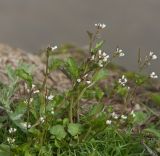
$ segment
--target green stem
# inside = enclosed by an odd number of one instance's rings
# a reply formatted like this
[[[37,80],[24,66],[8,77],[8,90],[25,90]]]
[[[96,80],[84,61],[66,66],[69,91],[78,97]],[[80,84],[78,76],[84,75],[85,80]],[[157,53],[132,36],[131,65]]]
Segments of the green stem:
[[[73,97],[71,97],[71,99],[69,107],[69,117],[70,123],[73,123]]]
[[[32,94],[32,91],[30,90],[27,102],[27,135],[28,133],[28,128],[30,115],[30,102]]]

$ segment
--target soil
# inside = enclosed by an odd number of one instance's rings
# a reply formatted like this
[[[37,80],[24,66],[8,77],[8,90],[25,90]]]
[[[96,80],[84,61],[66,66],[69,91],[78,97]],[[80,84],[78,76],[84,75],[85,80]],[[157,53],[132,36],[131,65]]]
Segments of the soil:
[[[4,44],[0,44],[0,81],[5,84],[10,82],[6,73],[6,67],[7,65],[11,65],[14,68],[18,67],[18,66],[20,62],[33,65],[33,71],[34,82],[37,83],[43,82],[44,78],[44,73],[45,65],[40,56],[40,53],[39,55],[33,54],[30,53],[18,48],[14,48]],[[58,91],[62,91],[70,87],[70,82],[67,78],[63,73],[59,71],[52,72],[47,82],[47,85],[50,86],[54,86],[54,89],[57,89]]]

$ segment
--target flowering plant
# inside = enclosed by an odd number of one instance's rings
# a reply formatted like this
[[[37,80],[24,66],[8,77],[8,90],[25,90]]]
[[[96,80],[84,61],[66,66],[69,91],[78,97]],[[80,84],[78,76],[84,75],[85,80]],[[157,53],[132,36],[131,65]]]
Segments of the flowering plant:
[[[54,54],[58,47],[56,46],[49,46],[46,51],[46,60],[45,77],[42,84],[34,84],[32,74],[22,67],[15,70],[9,67],[8,74],[13,81],[8,87],[2,86],[0,94],[1,95],[0,102],[1,106],[4,111],[1,121],[1,136],[0,155],[13,155],[36,156],[70,155],[120,155],[140,153],[146,153],[150,152],[148,145],[148,140],[144,137],[145,133],[141,132],[135,132],[134,129],[137,125],[137,117],[139,114],[132,109],[127,111],[128,106],[136,95],[135,92],[138,86],[144,84],[147,80],[142,78],[140,74],[131,75],[136,87],[133,90],[129,85],[130,74],[126,73],[122,74],[121,78],[115,80],[115,83],[108,93],[108,96],[105,95],[106,91],[101,88],[99,83],[108,78],[109,68],[113,59],[125,56],[125,54],[122,50],[118,48],[110,55],[102,50],[102,47],[105,41],[97,41],[99,34],[107,25],[99,23],[95,25],[95,33],[87,31],[89,38],[89,57],[80,64],[77,63],[74,58],[69,58],[65,61],[58,59],[50,59],[50,56]],[[46,84],[50,73],[57,69],[61,70],[71,82],[71,87],[67,90],[63,92],[56,92]],[[118,111],[111,105],[108,106],[104,99],[109,100],[118,95],[120,95],[125,105],[124,110]],[[27,93],[23,98],[19,97],[17,101],[12,101],[12,97],[15,92],[20,80],[23,80],[25,83],[24,87]],[[143,62],[139,55],[139,69],[140,71],[148,65],[153,60],[157,59],[157,56],[151,51],[149,55]],[[152,71],[149,78],[158,78],[158,76]],[[135,145],[131,148],[128,144],[128,141],[131,145],[134,141]],[[133,140],[134,134],[138,139]],[[125,146],[128,148],[123,148],[118,146]],[[141,144],[140,141],[145,141],[145,143]],[[142,119],[144,114],[142,113]],[[98,140],[104,140],[101,142]]]

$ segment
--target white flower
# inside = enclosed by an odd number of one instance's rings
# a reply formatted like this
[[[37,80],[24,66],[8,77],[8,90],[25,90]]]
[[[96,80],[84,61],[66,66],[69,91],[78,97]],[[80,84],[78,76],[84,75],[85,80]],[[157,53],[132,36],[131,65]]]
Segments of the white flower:
[[[85,78],[89,75],[87,74],[86,74],[82,77]]]
[[[153,72],[150,74],[150,78],[157,79],[158,77],[159,76],[154,73],[156,72]]]
[[[157,57],[154,53],[155,52],[150,52],[149,55],[153,61],[154,60],[158,58]]]
[[[39,90],[35,90],[33,93],[35,94],[41,92]]]
[[[30,102],[33,102],[33,98],[30,98]]]
[[[93,61],[95,59],[95,55],[92,55],[91,57],[91,61]]]
[[[99,50],[98,53],[99,56],[97,57],[102,58],[102,50]]]
[[[53,51],[57,49],[59,47],[55,46],[53,47],[51,47],[52,52]]]
[[[35,84],[32,84],[32,89],[33,89],[37,86]]]
[[[54,96],[52,95],[50,95],[46,98],[49,100],[53,100]]]
[[[126,55],[124,53],[120,53],[119,56],[122,57]]]
[[[114,112],[113,111],[112,116],[114,119],[118,119],[118,115]]]
[[[123,119],[127,119],[127,116],[123,115],[121,115],[122,120]]]
[[[97,27],[99,29],[103,29],[107,26],[104,24],[99,23],[94,25],[96,26],[94,27]]]
[[[81,81],[81,79],[77,79],[77,82],[80,83]]]
[[[51,111],[52,116],[54,113],[54,108],[52,106]]]
[[[31,124],[28,124],[28,128],[31,128]]]
[[[107,55],[104,51],[102,54],[103,57],[107,56]]]
[[[130,90],[130,87],[128,85],[127,89]]]
[[[102,54],[102,50],[98,50],[98,54],[101,55]]]
[[[125,84],[126,84],[128,80],[127,79],[124,75],[121,76],[123,77],[118,80],[119,84],[122,84],[120,85],[125,86]]]
[[[101,60],[100,59],[98,63],[99,67],[103,67],[103,61]]]
[[[125,55],[122,50],[122,49],[117,48],[116,54],[117,53],[119,56],[120,57],[126,56]]]
[[[152,56],[154,53],[150,51],[149,56]]]
[[[136,116],[136,115],[133,110],[132,110],[130,114],[134,117]]]
[[[107,120],[106,123],[108,125],[109,125],[113,122],[111,120]]]
[[[43,124],[45,120],[44,117],[40,117],[40,120]]]
[[[27,122],[23,123],[22,125],[26,128],[31,128],[31,124],[29,123],[28,122],[28,127],[27,126]]]
[[[107,55],[103,58],[103,62],[107,62],[107,61],[109,57],[109,55]]]
[[[17,129],[15,128],[10,128],[9,131],[9,133],[13,133],[17,131]]]
[[[104,61],[102,62],[107,62],[107,61],[109,57],[109,55],[107,55],[104,51],[102,54],[102,50],[99,50],[98,53],[99,57],[98,55],[99,59],[102,59]]]
[[[152,60],[158,59],[157,58],[157,56],[156,55],[152,55]]]
[[[15,139],[13,138],[8,137],[7,139],[8,143],[13,144],[15,141]]]
[[[86,81],[87,84],[91,84],[91,81],[87,80],[89,81]]]

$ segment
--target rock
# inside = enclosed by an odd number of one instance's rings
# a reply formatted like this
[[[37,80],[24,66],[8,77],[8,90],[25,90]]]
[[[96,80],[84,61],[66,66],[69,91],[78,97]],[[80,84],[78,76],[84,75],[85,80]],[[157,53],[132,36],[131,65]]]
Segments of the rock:
[[[18,48],[14,48],[4,44],[0,44],[0,81],[5,84],[10,82],[6,73],[6,66],[10,64],[13,68],[16,68],[18,66],[19,62],[21,62],[34,65],[33,73],[34,83],[42,83],[44,79],[44,74],[45,64],[41,61],[40,56],[26,52],[23,50]],[[69,79],[60,71],[56,71],[52,73],[51,73],[47,82],[47,85],[50,87],[55,89],[59,91],[63,91],[67,89],[71,86],[71,83]]]

